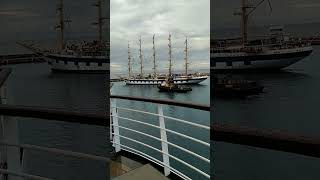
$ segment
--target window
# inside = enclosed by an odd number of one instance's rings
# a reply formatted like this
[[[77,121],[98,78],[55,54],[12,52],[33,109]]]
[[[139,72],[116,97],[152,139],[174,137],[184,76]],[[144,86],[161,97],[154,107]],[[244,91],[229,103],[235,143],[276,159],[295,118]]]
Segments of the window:
[[[251,65],[251,61],[244,61],[244,65]]]
[[[231,61],[227,61],[229,62],[226,62],[227,67],[228,66],[232,66],[232,62]]]
[[[56,60],[56,63],[59,63],[59,60]]]
[[[100,62],[99,61],[98,66],[102,66],[102,63]]]
[[[90,66],[90,62],[86,62],[86,66]]]
[[[67,65],[69,63],[66,61],[64,61],[64,64]]]
[[[74,65],[78,65],[78,61],[76,61],[75,60]]]

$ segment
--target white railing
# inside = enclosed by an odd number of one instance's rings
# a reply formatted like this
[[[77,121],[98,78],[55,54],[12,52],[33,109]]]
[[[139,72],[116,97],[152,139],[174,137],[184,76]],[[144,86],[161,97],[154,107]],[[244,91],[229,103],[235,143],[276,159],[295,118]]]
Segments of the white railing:
[[[172,172],[183,179],[192,179],[169,163],[171,159],[177,161],[196,173],[197,173],[210,180],[209,169],[205,172],[198,167],[187,162],[186,159],[176,157],[174,153],[170,153],[168,146],[171,146],[185,153],[194,157],[198,160],[202,161],[210,168],[210,161],[209,157],[210,147],[210,143],[174,130],[166,128],[167,121],[174,121],[189,126],[191,131],[202,131],[209,135],[210,133],[210,127],[202,124],[191,122],[181,119],[164,115],[163,106],[164,103],[156,103],[149,100],[147,103],[157,104],[157,113],[122,107],[117,107],[116,98],[111,98],[110,125],[110,139],[117,153],[124,150],[144,158],[164,168],[164,175],[167,176]],[[173,142],[167,137],[167,133],[169,133],[173,136],[181,138],[184,140],[190,140],[196,146],[202,145],[207,150],[208,154],[206,158],[197,152],[194,152]],[[128,113],[137,113],[143,115],[150,115],[158,118],[158,125],[153,124],[140,119],[134,119],[120,115],[119,111],[124,111]],[[161,148],[142,142],[141,139],[135,139],[133,135],[140,135],[151,140],[161,143]],[[158,130],[160,137],[136,130],[140,128],[150,128]],[[152,150],[158,153],[162,156],[162,160],[160,160],[155,157],[147,154]],[[129,122],[134,124],[135,128],[133,128],[127,125],[123,126],[124,122]],[[144,150],[138,150],[134,145],[145,147]],[[132,133],[129,137],[125,135],[125,131]],[[209,113],[208,111],[203,113]]]

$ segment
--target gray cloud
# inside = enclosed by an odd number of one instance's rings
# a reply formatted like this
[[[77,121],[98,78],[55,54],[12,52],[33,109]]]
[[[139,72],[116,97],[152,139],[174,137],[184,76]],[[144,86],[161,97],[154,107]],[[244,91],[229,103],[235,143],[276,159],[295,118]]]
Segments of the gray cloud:
[[[183,68],[183,53],[185,36],[188,36],[190,48],[190,57],[193,68],[209,68],[209,44],[210,22],[210,1],[208,0],[146,0],[132,0],[128,1],[122,0],[111,0],[111,62],[114,71],[126,71],[127,67],[127,45],[129,40],[132,53],[135,60],[133,66],[137,71],[139,66],[138,57],[138,39],[140,35],[142,36],[145,68],[151,70],[152,62],[152,37],[155,33],[155,40],[157,55],[159,69],[163,69],[168,67],[168,34],[172,33],[172,38],[174,69],[179,70]]]
[[[250,17],[251,26],[260,26],[274,24],[297,24],[313,22],[317,22],[320,16],[320,12],[319,10],[320,4],[318,0],[270,0],[272,7],[272,12],[270,15],[270,10],[268,4],[266,2],[259,7],[251,18]],[[240,5],[240,0],[227,0],[229,1],[221,0],[212,1],[213,5],[212,12],[213,25],[212,29],[218,29],[239,27],[240,20],[240,16],[234,16],[233,13],[239,9]],[[256,4],[261,0],[250,0],[251,3]]]

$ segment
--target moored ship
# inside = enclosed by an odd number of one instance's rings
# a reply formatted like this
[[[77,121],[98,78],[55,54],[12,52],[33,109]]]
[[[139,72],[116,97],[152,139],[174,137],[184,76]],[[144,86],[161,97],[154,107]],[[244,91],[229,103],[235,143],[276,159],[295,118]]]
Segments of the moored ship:
[[[198,84],[207,79],[209,77],[206,75],[204,75],[200,73],[196,73],[190,74],[188,71],[188,41],[186,37],[185,44],[185,70],[184,74],[173,74],[172,71],[172,62],[171,57],[172,59],[171,50],[171,35],[169,35],[169,45],[168,43],[169,49],[169,73],[167,74],[161,74],[157,73],[156,66],[155,52],[154,35],[153,38],[153,74],[150,74],[144,77],[143,66],[142,52],[141,45],[141,38],[140,36],[139,42],[139,46],[140,70],[140,74],[136,76],[132,75],[131,60],[130,51],[130,47],[128,43],[128,73],[129,71],[128,78],[124,82],[128,85],[159,85],[165,82],[168,77],[172,77],[173,79],[173,83],[178,84]]]
[[[234,39],[212,39],[211,44],[211,49],[212,67],[215,72],[224,71],[253,70],[278,70],[291,65],[303,59],[312,53],[313,49],[309,42],[302,41],[301,39],[289,36],[283,32],[283,27],[279,26],[270,27],[270,34],[266,36],[257,38],[248,38],[247,28],[248,26],[248,17],[262,2],[256,6],[249,6],[247,0],[242,0],[241,12],[237,14],[242,16],[242,37]]]
[[[25,43],[18,43],[25,47],[34,52],[43,56],[47,59],[48,63],[51,67],[51,71],[77,72],[94,73],[107,73],[109,70],[110,59],[109,52],[109,42],[103,40],[102,35],[102,31],[105,18],[102,17],[102,0],[98,0],[97,4],[93,4],[98,8],[98,20],[94,24],[98,26],[98,40],[90,42],[83,41],[79,43],[69,43],[65,41],[64,37],[65,23],[69,22],[71,21],[64,18],[64,5],[63,0],[61,0],[58,6],[59,18],[59,23],[56,27],[56,29],[59,29],[59,45],[58,50],[54,50],[46,51],[35,48]]]

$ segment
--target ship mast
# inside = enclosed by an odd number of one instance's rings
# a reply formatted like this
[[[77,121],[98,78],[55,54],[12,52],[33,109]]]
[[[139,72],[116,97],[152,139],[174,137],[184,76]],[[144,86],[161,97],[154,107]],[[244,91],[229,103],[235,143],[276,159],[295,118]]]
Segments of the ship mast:
[[[185,51],[184,49],[185,53],[185,74],[187,77],[188,73],[188,63],[189,65],[188,60],[188,43],[187,45],[188,41],[186,36],[185,45]]]
[[[131,66],[131,59],[130,46],[128,42],[128,78],[129,80],[132,76],[132,72],[130,71],[132,71]]]
[[[95,4],[93,5],[96,6],[98,9],[98,13],[97,22],[93,23],[93,24],[98,26],[98,41],[101,45],[103,40],[102,34],[102,31],[104,22],[103,21],[108,18],[106,18],[102,16],[102,0],[97,0],[99,1]]]
[[[242,42],[244,46],[248,39],[248,21],[249,15],[253,13],[257,8],[259,6],[265,1],[268,1],[269,7],[272,12],[272,8],[271,5],[270,0],[261,0],[257,5],[253,6],[249,6],[248,1],[249,0],[241,0],[241,12],[239,13],[234,13],[237,15],[241,15],[241,32]],[[250,9],[249,11],[248,13],[248,9]]]
[[[56,25],[56,29],[60,29],[59,36],[58,34],[59,43],[58,43],[59,45],[58,50],[59,48],[60,52],[64,49],[64,28],[65,26],[64,21],[65,23],[64,18],[64,7],[63,0],[60,0],[60,2],[57,9],[59,13],[59,22],[57,26]]]
[[[139,51],[140,65],[140,76],[143,77],[143,60],[142,56],[141,41],[141,37],[140,35],[139,42]]]
[[[154,77],[156,77],[156,65],[155,52],[155,45],[154,41],[155,35],[153,35],[153,65]]]
[[[243,45],[247,42],[247,38],[248,26],[248,19],[247,8],[249,8],[248,5],[248,1],[246,0],[241,0],[241,20],[242,36],[242,41]]]
[[[172,74],[172,58],[171,60],[172,56],[172,53],[171,46],[172,48],[171,43],[171,34],[169,34],[169,39],[168,37],[169,42],[168,46],[169,48],[169,76],[173,75]]]
[[[59,20],[58,24],[55,28],[60,30],[58,36],[59,41],[58,44],[58,48],[60,52],[60,53],[64,50],[65,46],[64,33],[65,27],[65,23],[67,23],[71,22],[71,20],[65,19],[64,16],[64,4],[63,0],[60,0],[58,6],[57,11],[58,9],[59,14],[58,16]]]

